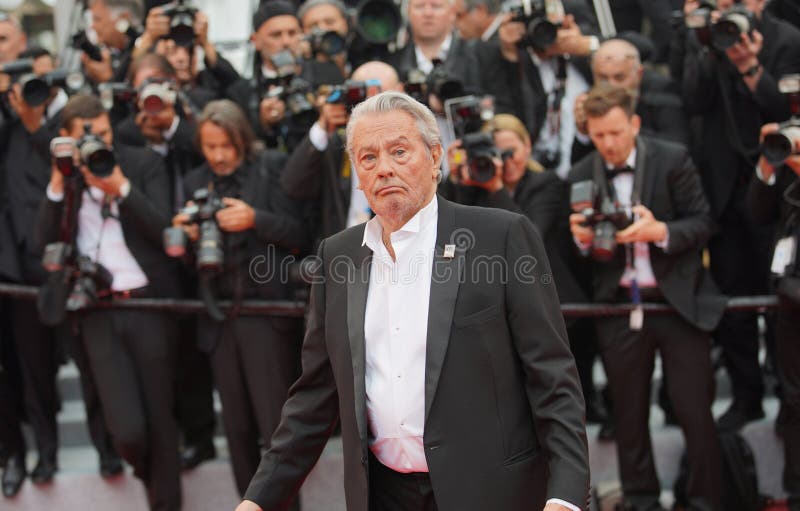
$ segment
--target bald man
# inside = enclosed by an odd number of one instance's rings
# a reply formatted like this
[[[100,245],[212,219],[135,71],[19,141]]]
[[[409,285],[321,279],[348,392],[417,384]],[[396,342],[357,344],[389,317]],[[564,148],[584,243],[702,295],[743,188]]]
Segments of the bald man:
[[[592,75],[594,84],[607,83],[628,89],[637,99],[636,112],[642,120],[641,130],[643,134],[680,143],[689,146],[689,130],[688,121],[677,86],[672,80],[653,71],[644,69],[638,51],[635,46],[623,39],[611,39],[602,43],[593,56],[591,62]],[[586,121],[583,109],[583,102],[587,94],[582,94],[575,100],[574,113],[577,129],[575,141],[572,146],[572,162],[575,163],[594,149],[586,131]]]
[[[363,192],[357,189],[357,178],[345,153],[343,129],[349,117],[349,113],[345,103],[325,103],[321,106],[319,119],[290,157],[283,171],[282,182],[286,192],[291,198],[309,201],[316,228],[315,241],[324,238],[370,219],[371,213]],[[394,68],[380,61],[370,61],[357,68],[352,74],[352,80],[366,82],[377,81],[380,85],[380,91],[402,91],[403,87]],[[376,87],[369,87],[367,92],[371,95],[377,92]]]

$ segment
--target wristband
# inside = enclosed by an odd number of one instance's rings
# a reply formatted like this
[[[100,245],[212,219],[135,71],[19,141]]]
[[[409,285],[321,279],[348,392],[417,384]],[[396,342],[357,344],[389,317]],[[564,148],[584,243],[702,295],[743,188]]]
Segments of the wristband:
[[[762,64],[758,63],[752,66],[743,72],[739,73],[744,77],[752,77],[756,75],[760,70],[761,69],[761,65]]]

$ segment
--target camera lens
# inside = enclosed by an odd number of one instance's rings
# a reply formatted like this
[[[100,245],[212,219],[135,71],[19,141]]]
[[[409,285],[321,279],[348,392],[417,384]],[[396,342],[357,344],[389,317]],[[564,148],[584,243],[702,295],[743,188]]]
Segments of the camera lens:
[[[390,0],[374,0],[372,1],[366,1],[362,3],[358,13],[356,26],[359,33],[368,43],[375,44],[385,44],[393,40],[397,34],[401,23],[400,14],[395,4]]]
[[[95,140],[89,140],[83,143],[80,148],[81,159],[95,176],[100,177],[108,177],[112,172],[116,162],[113,152],[108,148],[102,140],[97,139]]]
[[[180,227],[169,227],[164,230],[163,235],[163,240],[165,252],[169,257],[183,257],[186,253],[187,237],[185,231]]]
[[[535,19],[527,26],[527,38],[534,48],[544,50],[553,44],[556,40],[558,27],[554,24],[544,19]]]
[[[470,179],[481,183],[490,181],[495,176],[495,167],[493,157],[489,154],[481,153],[471,157],[468,162],[468,168]]]
[[[612,259],[615,253],[617,247],[616,236],[617,228],[611,221],[604,221],[597,223],[594,229],[595,234],[592,246],[592,256],[595,260],[602,261],[608,261]]]
[[[142,107],[145,112],[149,114],[157,114],[161,112],[166,108],[166,104],[160,96],[156,94],[150,94],[142,99]]]
[[[341,35],[334,31],[329,31],[322,34],[319,38],[316,50],[330,56],[337,55],[345,51],[346,47],[346,43],[344,38]]]
[[[215,221],[211,220],[207,220],[200,224],[200,232],[197,253],[197,269],[200,271],[216,271],[221,270],[224,259],[224,254],[222,246],[222,235]]]
[[[50,88],[46,81],[40,78],[31,78],[26,80],[22,86],[22,97],[27,104],[31,106],[38,106],[44,103],[50,96]]]
[[[794,147],[795,139],[800,139],[800,128],[794,128],[766,135],[762,143],[762,152],[767,161],[773,164],[780,164],[792,155],[794,151]],[[785,133],[792,130],[795,133]]]

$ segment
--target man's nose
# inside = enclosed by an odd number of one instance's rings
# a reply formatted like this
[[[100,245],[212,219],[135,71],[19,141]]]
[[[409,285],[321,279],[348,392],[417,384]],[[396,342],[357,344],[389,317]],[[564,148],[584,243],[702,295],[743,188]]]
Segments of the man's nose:
[[[390,157],[383,155],[379,157],[376,167],[377,171],[377,175],[382,178],[390,177],[394,176],[394,170],[391,159]]]

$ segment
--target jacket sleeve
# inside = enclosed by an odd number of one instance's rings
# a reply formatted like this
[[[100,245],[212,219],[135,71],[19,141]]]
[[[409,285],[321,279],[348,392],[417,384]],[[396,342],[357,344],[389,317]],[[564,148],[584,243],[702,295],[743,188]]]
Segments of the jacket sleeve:
[[[63,201],[55,202],[44,196],[40,202],[36,215],[35,225],[33,234],[34,250],[37,253],[43,253],[45,246],[50,243],[57,241],[63,209]]]
[[[320,272],[315,276],[311,289],[307,326],[301,353],[302,374],[292,387],[283,408],[281,421],[269,443],[270,448],[263,456],[259,466],[243,498],[255,502],[264,510],[285,509],[318,459],[329,438],[338,419],[338,396],[333,371],[327,350],[325,335],[325,282],[324,259],[325,241],[319,247]]]
[[[589,486],[589,465],[586,434],[583,421],[584,403],[574,360],[570,351],[564,322],[555,288],[546,276],[551,271],[542,240],[524,217],[516,216],[507,232],[506,247],[510,276],[506,290],[507,315],[513,341],[524,371],[526,391],[537,434],[549,459],[548,499],[557,498],[581,507],[587,501]]]
[[[782,200],[782,196],[785,190],[792,181],[795,175],[787,166],[782,166],[775,169],[775,183],[772,185],[768,185],[761,180],[754,171],[749,184],[746,199],[748,208],[757,224],[766,225],[777,221],[780,216],[780,205]]]
[[[305,200],[318,199],[322,193],[322,185],[325,160],[325,153],[317,150],[313,145],[308,135],[306,135],[287,161],[281,176],[281,183],[287,195],[294,199]],[[330,139],[329,144],[334,141]]]
[[[126,230],[131,229],[140,232],[149,240],[161,247],[163,230],[171,225],[170,213],[171,209],[168,174],[160,157],[153,152],[148,158],[138,162],[138,167],[135,171],[140,177],[129,178],[131,185],[130,193],[126,199],[122,201],[119,207],[122,224]]]

